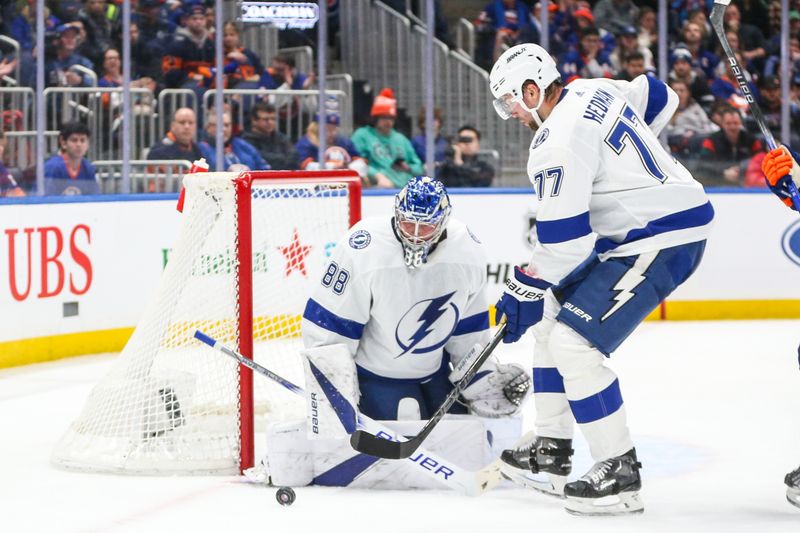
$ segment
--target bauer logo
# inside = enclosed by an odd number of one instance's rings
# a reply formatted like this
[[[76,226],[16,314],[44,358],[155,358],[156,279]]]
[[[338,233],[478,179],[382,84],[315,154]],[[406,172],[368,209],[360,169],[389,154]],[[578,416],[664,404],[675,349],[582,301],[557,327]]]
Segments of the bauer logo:
[[[371,237],[370,233],[365,230],[358,230],[352,234],[349,240],[349,244],[352,248],[357,249],[363,249],[367,247],[371,241]]]
[[[783,251],[790,260],[797,265],[800,266],[800,221],[797,221],[788,227],[783,234],[781,243]]]

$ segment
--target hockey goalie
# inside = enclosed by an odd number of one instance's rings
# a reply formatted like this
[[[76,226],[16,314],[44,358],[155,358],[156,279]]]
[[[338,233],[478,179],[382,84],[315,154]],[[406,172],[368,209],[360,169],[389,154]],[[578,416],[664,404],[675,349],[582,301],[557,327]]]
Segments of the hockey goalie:
[[[365,219],[355,225],[335,247],[320,281],[307,302],[302,321],[308,414],[305,420],[271,425],[267,431],[266,455],[253,474],[275,485],[326,485],[371,488],[438,488],[450,485],[455,471],[475,472],[483,469],[518,439],[521,431],[520,418],[516,416],[530,388],[530,376],[521,366],[490,359],[481,368],[444,419],[419,451],[406,460],[390,461],[359,454],[352,449],[346,436],[353,430],[352,423],[341,419],[332,403],[356,406],[360,413],[387,426],[399,435],[416,434],[426,419],[437,410],[489,338],[489,318],[486,294],[486,257],[480,242],[462,222],[450,218],[451,204],[443,184],[429,176],[414,177],[396,196],[393,216]],[[346,402],[329,399],[331,390],[341,395]]]

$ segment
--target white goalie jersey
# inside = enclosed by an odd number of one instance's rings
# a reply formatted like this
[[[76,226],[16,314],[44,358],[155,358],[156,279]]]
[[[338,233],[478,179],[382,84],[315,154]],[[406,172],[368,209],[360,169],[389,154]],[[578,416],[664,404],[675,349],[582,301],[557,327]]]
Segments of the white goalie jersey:
[[[303,340],[306,348],[342,343],[348,347],[359,369],[385,378],[423,380],[437,372],[448,360],[442,357],[447,354],[455,363],[476,344],[488,342],[488,305],[485,294],[486,276],[486,256],[481,244],[462,222],[451,218],[441,239],[420,268],[410,269],[405,266],[402,247],[394,232],[390,216],[361,220],[335,248],[320,283],[307,303],[302,322]]]
[[[630,82],[599,79],[577,80],[568,85],[561,100],[539,129],[530,146],[528,174],[538,197],[536,230],[538,239],[531,261],[535,276],[555,284],[595,251],[603,258],[633,255],[705,239],[710,232],[713,209],[702,187],[681,164],[661,146],[658,136],[677,108],[677,95],[658,79],[643,75]]]

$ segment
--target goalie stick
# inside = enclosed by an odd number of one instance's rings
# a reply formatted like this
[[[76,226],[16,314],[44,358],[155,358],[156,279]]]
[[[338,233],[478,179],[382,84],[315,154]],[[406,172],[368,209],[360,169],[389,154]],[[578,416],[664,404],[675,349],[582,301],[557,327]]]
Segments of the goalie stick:
[[[420,446],[458,398],[463,390],[467,387],[478,370],[489,357],[505,334],[507,322],[503,321],[495,335],[473,362],[453,389],[417,435],[405,441],[389,440],[381,434],[374,434],[364,430],[357,430],[351,434],[350,441],[352,447],[356,450],[375,457],[390,459],[404,459],[410,457]]]
[[[499,468],[499,460],[494,461],[481,470],[476,472],[465,470],[432,452],[423,448],[417,456],[410,460],[425,474],[448,487],[469,496],[477,496],[495,487],[502,479]],[[287,380],[200,331],[196,330],[194,337],[211,347],[235,359],[242,365],[272,380],[295,394],[305,397],[304,389]],[[395,432],[384,425],[358,412],[339,394],[338,390],[333,389],[335,398],[329,398],[331,405],[340,418],[346,418],[355,414],[357,427],[376,434],[383,435],[383,439],[398,438]]]
[[[731,0],[714,0],[714,4],[709,18],[713,28],[719,39],[732,71],[743,94],[751,110],[752,115],[771,150],[775,149],[777,145],[771,132],[767,126],[759,105],[756,101],[745,77],[725,34],[723,20],[725,11]],[[800,195],[794,181],[790,180],[789,186],[792,202],[796,210],[800,213]]]

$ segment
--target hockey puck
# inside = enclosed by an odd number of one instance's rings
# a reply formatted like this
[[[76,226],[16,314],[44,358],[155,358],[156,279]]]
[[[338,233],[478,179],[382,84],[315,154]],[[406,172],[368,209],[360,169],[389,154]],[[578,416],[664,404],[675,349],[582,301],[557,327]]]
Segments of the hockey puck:
[[[276,499],[281,505],[285,506],[289,506],[293,504],[296,497],[295,493],[292,488],[288,487],[280,487],[276,493]]]

